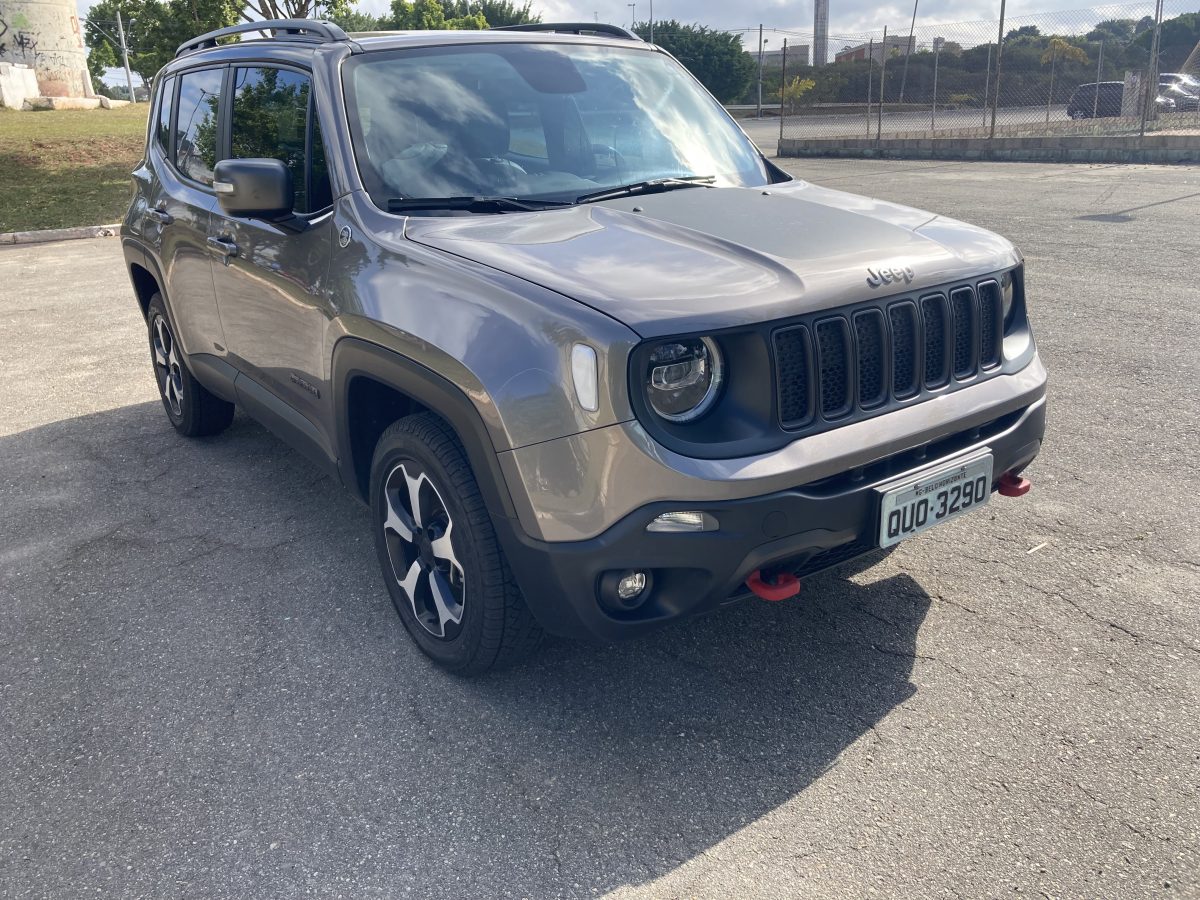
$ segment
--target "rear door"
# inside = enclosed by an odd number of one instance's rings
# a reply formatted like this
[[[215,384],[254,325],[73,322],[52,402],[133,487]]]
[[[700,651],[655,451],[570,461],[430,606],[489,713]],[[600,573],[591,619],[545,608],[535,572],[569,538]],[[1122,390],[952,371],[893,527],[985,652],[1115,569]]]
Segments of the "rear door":
[[[258,64],[231,68],[228,157],[281,159],[292,173],[295,190],[294,217],[280,222],[229,216],[216,206],[208,236],[227,248],[228,256],[215,256],[213,270],[222,322],[229,341],[230,360],[243,374],[236,383],[240,402],[268,424],[277,425],[282,417],[289,436],[318,444],[322,453],[331,446],[324,427],[330,400],[325,384],[326,334],[334,312],[327,296],[326,279],[331,251],[332,199],[319,121],[314,110],[311,77],[307,72],[284,66]]]
[[[225,67],[211,67],[183,72],[165,82],[149,148],[156,176],[143,218],[143,235],[165,281],[168,302],[180,342],[187,354],[225,354],[224,338],[216,302],[212,274],[212,254],[207,245],[210,215],[216,201],[212,186],[212,170],[217,158],[219,110]]]

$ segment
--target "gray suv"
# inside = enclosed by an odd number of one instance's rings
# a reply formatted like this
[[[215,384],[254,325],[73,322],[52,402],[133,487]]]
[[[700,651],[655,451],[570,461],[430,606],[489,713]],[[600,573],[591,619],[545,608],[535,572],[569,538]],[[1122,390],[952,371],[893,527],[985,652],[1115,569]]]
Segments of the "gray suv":
[[[796,595],[803,576],[864,556],[868,562],[909,536],[1030,485],[1020,474],[1041,448],[1046,377],[1027,320],[1021,255],[1005,239],[962,222],[797,181],[766,160],[711,96],[667,53],[614,26],[562,24],[491,30],[347,35],[329,22],[285,20],[241,24],[188,41],[156,79],[147,145],[122,233],[127,266],[148,327],[152,360],[167,416],[181,435],[213,435],[230,424],[235,404],[278,434],[368,505],[385,583],[408,632],[427,655],[454,672],[480,672],[528,653],[544,631],[608,641],[637,635],[744,595],[776,600]],[[252,30],[264,39],[227,41]]]

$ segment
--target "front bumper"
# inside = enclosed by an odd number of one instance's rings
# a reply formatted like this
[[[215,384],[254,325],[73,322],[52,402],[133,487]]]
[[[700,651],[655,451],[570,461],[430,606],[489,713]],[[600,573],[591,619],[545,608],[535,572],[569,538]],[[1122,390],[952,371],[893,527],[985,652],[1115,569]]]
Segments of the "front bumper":
[[[511,519],[496,523],[509,563],[533,613],[548,631],[561,635],[610,641],[646,633],[675,619],[709,610],[743,591],[744,580],[757,569],[770,567],[808,575],[876,550],[880,486],[986,448],[994,455],[994,476],[1024,469],[1038,454],[1045,428],[1045,400],[1041,397],[1029,405],[924,445],[797,487],[747,499],[720,501],[655,502],[637,509],[595,537],[580,541],[548,542],[531,538]],[[599,602],[603,574],[630,568],[652,573],[650,600],[632,612],[610,612]],[[720,530],[685,534],[646,533],[646,526],[660,513],[680,509],[705,511],[717,519]]]

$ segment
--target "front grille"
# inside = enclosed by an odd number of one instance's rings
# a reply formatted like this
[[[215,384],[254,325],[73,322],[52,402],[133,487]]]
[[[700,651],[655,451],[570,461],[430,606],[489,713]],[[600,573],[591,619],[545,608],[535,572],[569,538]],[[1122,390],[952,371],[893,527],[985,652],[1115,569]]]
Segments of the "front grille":
[[[786,326],[774,332],[775,365],[780,423],[785,428],[819,430],[819,426],[884,411],[892,404],[955,388],[999,372],[1003,334],[1000,287],[992,279],[977,285],[965,285],[889,302],[862,305],[815,316],[809,321]]]

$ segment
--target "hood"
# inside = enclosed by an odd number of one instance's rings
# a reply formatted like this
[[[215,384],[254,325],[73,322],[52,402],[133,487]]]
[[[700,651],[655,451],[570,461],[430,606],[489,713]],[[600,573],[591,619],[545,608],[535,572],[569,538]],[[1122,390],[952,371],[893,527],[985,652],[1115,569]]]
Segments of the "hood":
[[[542,212],[454,218],[409,217],[405,233],[410,240],[498,269],[580,301],[624,323],[644,337],[713,330],[788,317],[890,295],[902,295],[1013,266],[1021,259],[1009,242],[983,229],[909,208],[799,182],[765,188],[694,188]],[[910,270],[912,281],[871,287],[868,269]]]

